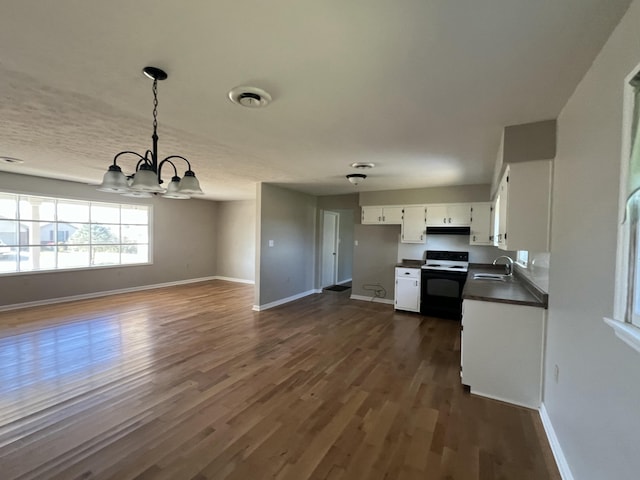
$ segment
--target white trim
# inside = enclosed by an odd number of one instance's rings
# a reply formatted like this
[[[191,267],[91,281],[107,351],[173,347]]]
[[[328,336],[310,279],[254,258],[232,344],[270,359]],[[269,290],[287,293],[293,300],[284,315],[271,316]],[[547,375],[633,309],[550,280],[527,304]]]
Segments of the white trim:
[[[542,403],[539,410],[540,417],[548,440],[557,465],[562,479],[565,480],[574,480],[574,478],[562,449],[559,441],[557,437],[544,403]]]
[[[352,282],[352,278],[347,279],[341,280],[337,282],[337,285],[341,285],[345,283]]]
[[[516,401],[512,399],[509,399],[498,396],[493,395],[484,393],[470,388],[470,393],[474,395],[480,396],[494,400],[534,410],[538,410],[540,403],[538,400],[537,405],[533,405],[521,402]]]
[[[31,307],[55,304],[73,301],[89,299],[125,293],[129,293],[167,287],[214,280],[219,279],[214,276],[197,278],[157,284],[139,286],[121,289],[105,291],[47,299],[29,302],[5,305],[0,305],[0,311],[7,311]]]
[[[214,276],[213,279],[226,281],[238,283],[249,284],[255,284],[255,281],[253,280],[236,278],[232,277],[220,276]]]
[[[372,297],[360,295],[351,295],[349,299],[364,301],[394,305],[394,301],[393,299],[389,299],[376,297]]]
[[[619,338],[632,348],[639,352],[640,352],[640,328],[634,326],[628,323],[605,317],[603,317],[603,321],[613,329],[617,337]]]
[[[313,294],[321,293],[321,290],[316,289],[312,289],[292,296],[281,299],[262,305],[254,305],[252,308],[253,311],[259,312],[297,300]]]

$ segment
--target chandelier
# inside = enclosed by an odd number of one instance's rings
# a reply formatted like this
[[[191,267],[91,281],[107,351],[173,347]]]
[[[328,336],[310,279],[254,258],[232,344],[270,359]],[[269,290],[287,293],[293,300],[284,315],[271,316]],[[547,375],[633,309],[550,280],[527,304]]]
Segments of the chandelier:
[[[154,195],[161,195],[166,198],[179,199],[188,199],[193,195],[202,195],[203,192],[188,160],[182,156],[176,155],[169,156],[160,161],[158,155],[157,112],[158,101],[157,96],[157,82],[164,80],[168,77],[167,73],[159,68],[146,66],[143,70],[144,75],[153,80],[153,123],[152,150],[147,150],[144,155],[131,151],[122,151],[115,155],[113,162],[109,167],[98,190],[108,192],[122,194],[126,196],[141,197],[150,197]],[[137,161],[134,173],[128,176],[123,173],[121,167],[117,164],[118,158],[125,155],[133,156]],[[173,169],[173,177],[166,188],[162,187],[163,181],[161,175],[162,167],[168,163]],[[178,176],[175,160],[181,160],[187,163],[187,170],[182,179]]]

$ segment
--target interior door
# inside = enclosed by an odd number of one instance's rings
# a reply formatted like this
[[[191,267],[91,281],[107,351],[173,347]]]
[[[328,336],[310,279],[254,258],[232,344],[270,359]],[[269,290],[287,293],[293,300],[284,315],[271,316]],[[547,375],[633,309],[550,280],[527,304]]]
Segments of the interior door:
[[[339,218],[339,214],[335,212],[325,211],[323,217],[322,242],[322,250],[321,287],[331,286],[335,284],[337,280],[338,232]]]

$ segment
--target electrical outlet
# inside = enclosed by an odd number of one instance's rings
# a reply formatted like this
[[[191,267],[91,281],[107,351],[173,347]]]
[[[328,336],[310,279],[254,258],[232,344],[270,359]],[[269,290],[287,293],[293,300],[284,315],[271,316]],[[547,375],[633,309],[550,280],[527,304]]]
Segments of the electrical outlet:
[[[559,383],[559,375],[560,371],[559,370],[559,366],[556,364],[554,368],[554,377],[555,383]]]
[[[274,240],[268,240],[268,246],[270,247],[274,247]]]
[[[356,246],[357,247],[359,243],[358,244],[358,240],[354,240],[354,246]]]

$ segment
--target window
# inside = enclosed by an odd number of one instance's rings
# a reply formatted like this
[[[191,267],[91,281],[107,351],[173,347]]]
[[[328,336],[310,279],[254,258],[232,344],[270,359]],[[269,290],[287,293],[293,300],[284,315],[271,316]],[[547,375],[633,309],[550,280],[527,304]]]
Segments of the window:
[[[149,206],[102,203],[7,193],[0,192],[0,274],[120,265],[150,263]]]
[[[528,264],[528,260],[529,252],[527,251],[517,251],[516,262],[517,263],[522,266],[526,268]]]
[[[620,202],[621,208],[621,222],[618,233],[614,314],[614,319],[604,319],[614,330],[616,335],[632,347],[640,352],[640,65],[629,78],[625,90],[623,128],[623,135]]]

